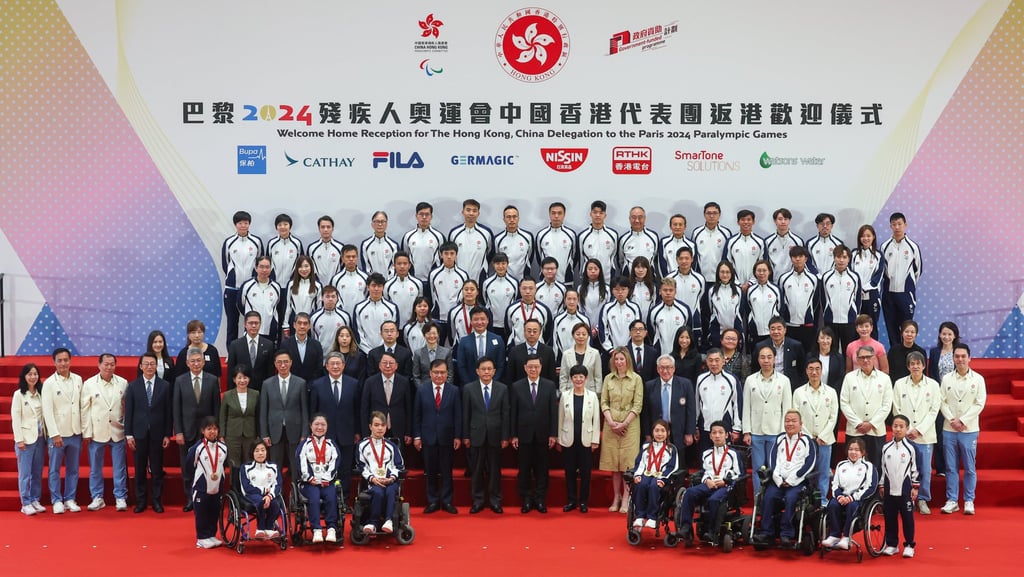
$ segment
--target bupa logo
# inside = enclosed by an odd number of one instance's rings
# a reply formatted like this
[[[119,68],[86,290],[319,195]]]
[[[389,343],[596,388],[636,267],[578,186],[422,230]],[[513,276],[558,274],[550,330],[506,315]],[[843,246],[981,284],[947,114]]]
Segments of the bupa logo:
[[[373,153],[373,168],[380,168],[383,163],[387,168],[397,169],[420,169],[424,167],[424,163],[418,152],[414,152],[405,160],[401,152],[392,152],[378,151]]]
[[[547,165],[552,169],[559,172],[571,172],[579,168],[586,160],[588,155],[589,149],[585,148],[541,148],[541,154],[542,158]]]

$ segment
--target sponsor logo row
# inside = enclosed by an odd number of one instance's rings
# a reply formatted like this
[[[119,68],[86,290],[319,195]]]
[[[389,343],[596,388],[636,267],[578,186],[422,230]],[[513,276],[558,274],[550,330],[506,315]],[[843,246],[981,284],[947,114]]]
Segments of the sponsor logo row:
[[[352,168],[358,163],[366,162],[375,170],[421,170],[428,164],[423,154],[415,150],[383,150],[372,152],[369,158],[333,156],[305,156],[283,153],[285,167],[300,167],[314,169],[341,169]],[[680,166],[688,172],[734,172],[755,164],[751,159],[741,159],[739,155],[707,150],[691,151],[675,149],[670,161],[658,160]],[[643,175],[652,173],[654,158],[653,149],[648,146],[617,146],[612,148],[609,160],[612,175]],[[538,149],[540,160],[553,171],[566,174],[580,169],[591,157],[591,149],[584,147],[545,147]],[[517,154],[466,154],[450,154],[443,162],[453,167],[504,168],[532,163],[533,159],[527,160]],[[266,174],[268,165],[267,145],[238,145],[237,150],[237,174]],[[756,159],[756,165],[762,169],[824,166],[826,158],[816,156],[774,156],[765,151]]]

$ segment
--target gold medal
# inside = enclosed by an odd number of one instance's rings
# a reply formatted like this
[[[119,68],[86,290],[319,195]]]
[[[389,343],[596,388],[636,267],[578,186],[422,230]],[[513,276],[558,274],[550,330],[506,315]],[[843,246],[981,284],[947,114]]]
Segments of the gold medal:
[[[385,475],[385,470],[384,468],[381,468],[377,469],[377,476],[380,477],[384,477]]]
[[[215,472],[211,475],[211,478],[213,481],[217,481],[219,477],[219,475]]]

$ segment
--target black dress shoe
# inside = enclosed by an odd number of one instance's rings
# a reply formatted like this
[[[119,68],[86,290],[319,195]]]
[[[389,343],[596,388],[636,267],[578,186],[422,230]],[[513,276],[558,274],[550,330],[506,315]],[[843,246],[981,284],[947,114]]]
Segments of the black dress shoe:
[[[425,507],[423,513],[426,514],[431,514],[436,512],[440,510],[440,506],[436,503],[432,503]]]
[[[575,509],[576,509],[577,505],[575,501],[570,501],[564,506],[563,507],[563,512],[569,512]]]
[[[186,513],[191,512],[192,512],[194,507],[193,503],[190,502],[183,506],[182,511]]]
[[[526,503],[521,506],[521,513],[525,514],[530,512],[532,506],[528,503]]]
[[[146,509],[146,505],[143,503],[138,503],[134,508],[134,513],[138,514],[144,512]]]
[[[503,509],[501,505],[492,505],[490,508],[493,513],[497,514],[503,514]]]
[[[472,514],[476,514],[480,513],[483,509],[483,505],[479,504],[473,504],[471,507],[469,512]]]
[[[534,507],[538,512],[542,514],[546,514],[548,511],[546,504],[542,503],[538,503],[534,505]]]
[[[580,512],[586,514],[584,513],[588,513],[589,509],[587,504],[585,503],[580,503],[579,508]]]
[[[152,507],[155,513],[161,514],[164,513],[164,508],[159,500],[154,500],[152,504]]]

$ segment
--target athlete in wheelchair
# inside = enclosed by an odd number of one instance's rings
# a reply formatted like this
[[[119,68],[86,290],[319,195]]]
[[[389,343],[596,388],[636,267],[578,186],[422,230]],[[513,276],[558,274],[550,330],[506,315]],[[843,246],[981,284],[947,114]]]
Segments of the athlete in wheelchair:
[[[288,547],[288,516],[282,493],[282,479],[279,465],[267,461],[267,446],[260,440],[253,448],[253,461],[239,467],[233,467],[231,473],[231,488],[222,502],[221,524],[226,546],[234,548],[240,554],[244,553],[248,540],[271,540],[284,550]]]
[[[857,532],[863,531],[865,544],[871,556],[879,556],[884,545],[884,527],[882,506],[877,494],[878,470],[865,458],[866,446],[862,438],[850,438],[847,443],[848,458],[837,465],[832,481],[832,497],[827,506],[827,515],[822,517],[821,524],[822,542],[821,556],[832,549],[849,550],[852,544],[855,548],[858,561],[862,560],[862,546],[855,536]]]
[[[784,415],[784,433],[777,436],[769,456],[767,466],[758,471],[762,478],[762,487],[756,499],[752,518],[756,521],[760,515],[759,525],[752,539],[755,549],[762,550],[774,545],[777,536],[780,548],[798,548],[806,555],[812,554],[818,543],[819,517],[821,513],[820,498],[812,482],[817,451],[812,438],[808,435],[801,433],[802,421],[800,412],[791,408]]]
[[[357,459],[362,479],[355,503],[351,524],[350,540],[355,545],[365,545],[371,537],[382,535],[394,535],[400,544],[407,545],[414,541],[415,531],[410,525],[409,504],[403,502],[401,490],[405,475],[403,459],[397,442],[384,438],[384,434],[387,429],[387,416],[375,410],[371,415],[370,428],[371,436],[361,441],[357,450]]]
[[[651,435],[652,440],[644,445],[638,455],[633,471],[626,471],[624,475],[630,494],[627,521],[627,541],[634,546],[640,543],[642,532],[645,528],[654,529],[655,537],[659,537],[663,530],[665,546],[675,547],[679,540],[669,524],[673,519],[673,509],[675,504],[676,480],[685,477],[685,469],[679,469],[680,459],[679,453],[675,446],[668,441],[669,424],[665,421],[659,418],[653,425]]]
[[[344,503],[343,489],[337,479],[339,453],[333,441],[326,436],[328,426],[325,414],[317,413],[312,418],[310,426],[311,434],[298,448],[296,458],[298,469],[291,502],[294,515],[292,538],[294,545],[329,543],[341,543],[343,539],[344,515],[341,508]]]
[[[687,547],[692,545],[694,538],[694,514],[698,513],[696,521],[696,534],[700,540],[714,546],[721,546],[724,552],[730,552],[737,541],[747,538],[744,530],[751,520],[742,513],[741,508],[746,499],[746,482],[749,477],[745,472],[744,459],[740,452],[726,444],[728,433],[724,421],[715,421],[710,426],[710,436],[713,446],[704,452],[702,458],[702,470],[694,473],[690,480],[689,487],[680,492],[676,508],[676,526],[677,534]]]

